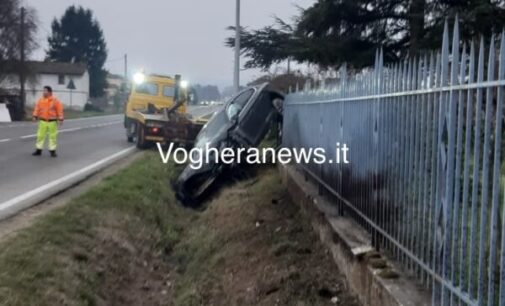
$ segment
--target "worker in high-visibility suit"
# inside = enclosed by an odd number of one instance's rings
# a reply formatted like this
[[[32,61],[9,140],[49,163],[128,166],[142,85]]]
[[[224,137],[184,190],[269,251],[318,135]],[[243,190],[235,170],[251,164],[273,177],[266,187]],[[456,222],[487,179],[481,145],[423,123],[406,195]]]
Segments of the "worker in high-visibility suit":
[[[33,122],[39,121],[36,142],[36,151],[31,155],[40,156],[42,152],[46,138],[48,135],[49,141],[48,147],[51,157],[57,157],[56,151],[57,147],[57,143],[58,127],[62,125],[64,118],[63,105],[52,93],[52,88],[49,86],[44,86],[43,97],[39,99],[35,106],[33,113]]]

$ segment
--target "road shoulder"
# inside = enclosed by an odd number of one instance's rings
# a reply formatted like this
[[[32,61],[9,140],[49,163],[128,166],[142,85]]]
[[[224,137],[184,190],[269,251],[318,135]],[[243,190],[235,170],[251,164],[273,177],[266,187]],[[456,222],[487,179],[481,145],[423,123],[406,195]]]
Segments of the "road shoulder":
[[[14,235],[19,231],[29,226],[39,217],[44,215],[53,210],[64,206],[70,202],[71,200],[88,191],[102,182],[106,178],[111,176],[126,168],[134,162],[144,156],[144,152],[138,151],[133,154],[128,156],[93,174],[83,181],[66,189],[47,199],[13,216],[4,220],[0,220],[0,243],[5,239]]]

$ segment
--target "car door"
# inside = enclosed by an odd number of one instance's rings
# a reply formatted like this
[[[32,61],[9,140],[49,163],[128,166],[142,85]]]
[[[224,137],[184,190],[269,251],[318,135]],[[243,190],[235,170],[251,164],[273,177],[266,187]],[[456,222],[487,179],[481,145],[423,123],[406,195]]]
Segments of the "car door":
[[[234,137],[246,142],[247,145],[252,146],[257,146],[262,141],[269,129],[271,121],[275,111],[272,101],[272,92],[267,88],[268,84],[261,85],[242,110],[239,115],[237,125],[234,131]]]

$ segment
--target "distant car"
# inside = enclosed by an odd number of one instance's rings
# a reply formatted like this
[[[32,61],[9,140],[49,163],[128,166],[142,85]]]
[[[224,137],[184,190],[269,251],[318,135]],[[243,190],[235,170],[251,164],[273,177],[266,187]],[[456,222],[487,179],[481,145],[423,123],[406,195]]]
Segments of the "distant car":
[[[211,119],[200,132],[196,139],[195,148],[200,149],[203,157],[212,152],[212,148],[216,148],[219,152],[227,147],[232,149],[257,147],[266,135],[277,112],[279,102],[284,100],[283,94],[270,88],[267,84],[247,88],[230,99]],[[216,157],[210,154],[207,162],[197,169],[197,163],[187,165],[175,184],[177,198],[184,204],[190,206],[197,205],[200,200],[226,168],[235,166],[215,161]],[[199,154],[194,149],[191,154]],[[194,156],[193,161],[197,160],[198,156]]]

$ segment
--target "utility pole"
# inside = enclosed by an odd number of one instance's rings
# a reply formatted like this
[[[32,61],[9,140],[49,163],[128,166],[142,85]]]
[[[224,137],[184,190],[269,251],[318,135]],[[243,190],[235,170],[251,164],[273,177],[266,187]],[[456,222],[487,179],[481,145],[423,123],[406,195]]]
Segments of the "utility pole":
[[[128,84],[128,58],[126,52],[124,55],[124,78],[119,91],[121,101],[118,101],[122,104],[126,103],[127,99],[127,95],[128,89],[127,90]],[[115,98],[115,105],[118,110],[119,106]]]
[[[240,0],[236,0],[236,23],[235,28],[236,26],[235,41],[235,50],[234,83],[234,89],[237,94],[240,89],[240,31],[241,33],[240,26]]]
[[[125,52],[124,57],[124,77],[125,83],[128,77],[128,70],[127,66],[128,67],[127,55]]]
[[[19,70],[20,92],[21,103],[20,112],[21,118],[24,118],[25,112],[25,108],[26,98],[25,93],[26,71],[25,48],[26,50],[25,42],[26,44],[25,35],[25,8],[23,7],[21,8],[20,33],[20,65]]]

